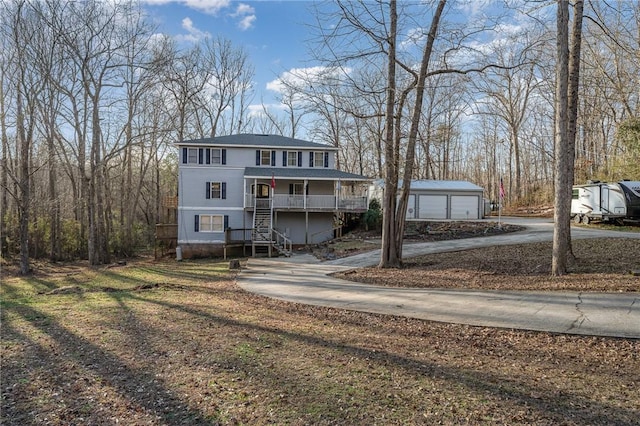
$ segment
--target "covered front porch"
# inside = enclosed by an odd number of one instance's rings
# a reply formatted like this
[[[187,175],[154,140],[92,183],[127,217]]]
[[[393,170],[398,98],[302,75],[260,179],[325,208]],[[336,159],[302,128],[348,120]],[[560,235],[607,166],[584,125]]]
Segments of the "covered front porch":
[[[252,210],[256,208],[269,208],[275,211],[306,211],[363,212],[367,210],[369,199],[368,194],[370,179],[334,170],[322,170],[324,176],[307,169],[296,170],[278,169],[273,170],[265,169],[259,169],[261,176],[250,176],[245,171],[244,184],[244,210]],[[295,173],[302,176],[290,176]],[[304,176],[309,174],[315,174],[315,176]]]

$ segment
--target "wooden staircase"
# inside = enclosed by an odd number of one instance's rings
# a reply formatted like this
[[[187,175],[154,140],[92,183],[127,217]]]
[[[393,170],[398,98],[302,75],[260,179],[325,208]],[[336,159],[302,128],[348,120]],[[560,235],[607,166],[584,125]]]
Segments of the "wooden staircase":
[[[272,220],[273,216],[272,203],[269,202],[268,207],[264,206],[258,207],[257,202],[255,205],[253,220],[252,245],[252,254],[254,258],[259,254],[266,254],[271,258],[273,248],[282,255],[290,256],[292,252],[292,248],[291,241],[284,235],[273,229],[273,225]]]
[[[272,214],[271,205],[267,208],[263,207],[258,207],[257,204],[254,210],[252,240],[252,254],[254,257],[258,254],[264,254],[265,250],[270,258],[271,256],[271,251],[273,243],[271,235],[272,227]]]

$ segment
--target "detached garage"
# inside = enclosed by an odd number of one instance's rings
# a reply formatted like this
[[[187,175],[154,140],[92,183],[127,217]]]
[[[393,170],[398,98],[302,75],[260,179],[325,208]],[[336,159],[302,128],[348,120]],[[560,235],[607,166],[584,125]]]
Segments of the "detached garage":
[[[481,219],[483,215],[483,188],[466,181],[420,180],[412,181],[409,198],[406,218],[420,220],[434,219],[449,220]],[[371,192],[372,197],[382,200],[384,181],[380,180],[375,182]]]

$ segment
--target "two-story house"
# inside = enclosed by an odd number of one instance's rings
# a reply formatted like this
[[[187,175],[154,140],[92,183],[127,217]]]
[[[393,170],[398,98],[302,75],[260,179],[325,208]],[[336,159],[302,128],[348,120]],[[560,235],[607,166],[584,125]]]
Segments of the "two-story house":
[[[351,212],[365,212],[368,207],[368,187],[372,180],[363,176],[335,169],[337,147],[277,135],[239,134],[178,142],[179,153],[178,208],[178,245],[184,257],[217,253],[224,247],[241,245],[252,247],[252,254],[262,251],[271,253],[273,247],[284,253],[290,252],[292,245],[313,244],[331,239],[342,215]]]

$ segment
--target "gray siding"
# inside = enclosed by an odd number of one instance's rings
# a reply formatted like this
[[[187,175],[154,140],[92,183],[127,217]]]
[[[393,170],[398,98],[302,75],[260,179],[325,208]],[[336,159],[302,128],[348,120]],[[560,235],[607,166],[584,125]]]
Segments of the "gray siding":
[[[332,213],[309,213],[309,229],[307,234],[305,227],[305,213],[299,213],[277,212],[274,228],[280,232],[286,235],[291,239],[293,244],[312,244],[322,242],[332,238],[334,222]]]
[[[244,211],[244,195],[251,192],[251,186],[254,182],[270,184],[271,178],[271,171],[286,170],[290,172],[294,169],[304,175],[306,170],[312,175],[318,174],[318,169],[329,170],[335,169],[336,152],[334,148],[320,145],[300,146],[242,146],[231,144],[227,146],[216,143],[216,139],[178,143],[179,152],[178,225],[178,244],[220,244],[224,242],[225,232],[207,232],[200,229],[196,230],[196,216],[209,215],[219,215],[227,218],[226,226],[235,229],[252,228],[253,211]],[[314,243],[332,238],[333,212],[309,213],[308,231],[306,227],[305,212],[277,212],[273,227],[282,232],[287,231],[294,244]],[[309,180],[309,195],[320,195],[333,196],[336,178],[317,177]],[[304,178],[289,178],[285,179],[277,177],[275,195],[289,195],[289,184],[303,182]],[[207,198],[207,182],[219,182],[224,183],[225,198]],[[224,153],[219,156],[224,159],[225,164],[207,164],[207,154],[216,149],[224,149]],[[269,165],[256,164],[257,151],[274,151],[273,158]],[[198,156],[196,162],[184,163],[184,148],[197,149]],[[251,167],[269,177],[244,179],[245,169]],[[322,152],[322,164],[310,164],[311,152]],[[294,166],[285,161],[289,152],[296,152],[296,157],[300,157]],[[272,139],[277,141],[282,138]]]

